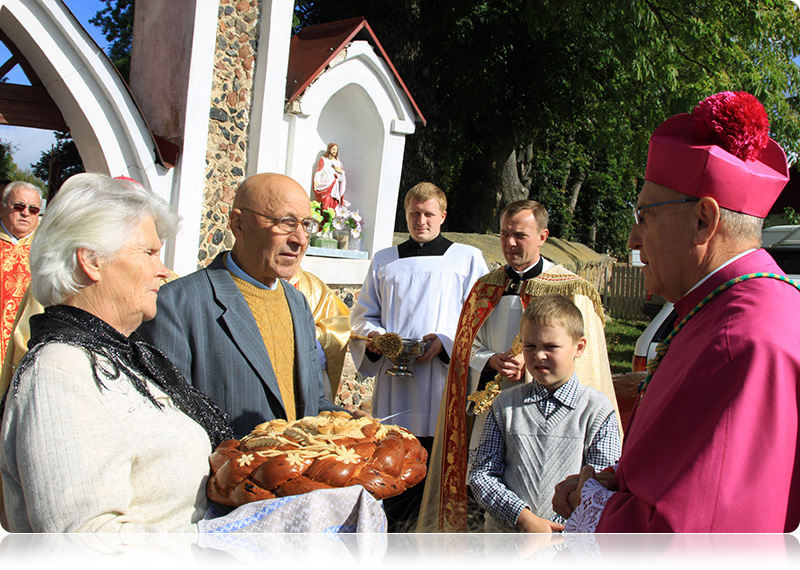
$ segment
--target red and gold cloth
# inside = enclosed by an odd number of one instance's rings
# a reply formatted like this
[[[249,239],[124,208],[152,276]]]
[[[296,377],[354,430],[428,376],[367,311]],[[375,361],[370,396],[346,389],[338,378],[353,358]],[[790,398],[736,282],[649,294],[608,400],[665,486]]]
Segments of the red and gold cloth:
[[[439,416],[417,531],[422,532],[467,532],[467,469],[469,436],[466,415],[466,405],[470,371],[469,367],[475,337],[499,302],[509,280],[503,267],[480,278],[473,287],[464,305],[460,316]],[[595,288],[589,282],[560,266],[556,266],[537,277],[526,281],[520,293],[520,300],[525,307],[533,297],[548,294],[563,294],[573,299],[584,315],[590,346],[594,345],[594,353],[581,359],[601,372],[577,374],[584,384],[600,389],[616,407],[602,324],[604,319],[601,299]]]
[[[2,326],[0,332],[0,359],[4,358],[21,300],[30,282],[29,253],[34,233],[13,243],[11,236],[0,226],[0,299],[2,303]]]

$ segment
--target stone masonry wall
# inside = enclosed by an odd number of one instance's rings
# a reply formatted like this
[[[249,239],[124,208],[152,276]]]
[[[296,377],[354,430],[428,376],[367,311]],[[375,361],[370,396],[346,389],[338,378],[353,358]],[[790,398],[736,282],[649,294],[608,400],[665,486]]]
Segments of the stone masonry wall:
[[[212,93],[210,105],[205,187],[203,212],[199,242],[198,267],[206,267],[218,253],[232,247],[234,239],[227,227],[229,210],[237,187],[244,177],[248,139],[248,128],[252,102],[252,92],[255,58],[259,33],[260,0],[220,0]]]
[[[207,266],[218,253],[233,247],[234,237],[227,227],[229,212],[237,186],[244,178],[252,98],[253,78],[258,42],[261,0],[220,0],[212,91],[208,128],[209,136],[206,157],[206,180],[201,228],[199,239],[198,268]],[[345,287],[333,286],[333,290],[352,309],[359,287]]]

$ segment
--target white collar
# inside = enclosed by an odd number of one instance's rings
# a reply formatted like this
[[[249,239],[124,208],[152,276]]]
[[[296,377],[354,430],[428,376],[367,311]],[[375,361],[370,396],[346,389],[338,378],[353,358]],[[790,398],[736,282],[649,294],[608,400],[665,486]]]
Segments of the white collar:
[[[727,266],[741,258],[746,255],[755,251],[755,248],[751,248],[733,257],[724,263],[704,277],[689,290],[684,296],[689,294],[692,291],[700,286],[715,274]]]
[[[541,259],[541,255],[538,260],[535,262],[526,267],[522,270],[521,271],[517,270],[512,267],[511,266],[512,271],[513,271],[519,275],[519,276],[521,280],[524,276],[525,272],[529,270],[538,264],[542,258]],[[543,268],[543,273],[544,271],[544,266]]]

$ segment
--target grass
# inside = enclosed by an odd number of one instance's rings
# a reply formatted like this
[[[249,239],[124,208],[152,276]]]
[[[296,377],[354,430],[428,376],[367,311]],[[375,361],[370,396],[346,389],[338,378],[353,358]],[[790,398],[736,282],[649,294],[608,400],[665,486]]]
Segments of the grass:
[[[605,332],[607,345],[608,355],[612,374],[619,373],[630,372],[634,349],[636,341],[648,324],[646,321],[637,321],[618,319],[613,319],[606,324]]]

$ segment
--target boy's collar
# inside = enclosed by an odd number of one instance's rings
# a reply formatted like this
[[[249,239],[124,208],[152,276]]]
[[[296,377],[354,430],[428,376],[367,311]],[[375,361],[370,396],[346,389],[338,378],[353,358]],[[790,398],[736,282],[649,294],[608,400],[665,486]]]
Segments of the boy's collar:
[[[575,408],[578,392],[579,382],[575,373],[573,373],[569,380],[551,394],[545,387],[539,384],[534,380],[531,384],[530,393],[523,403],[530,403],[544,400],[552,396],[556,400],[563,404],[571,408]]]

